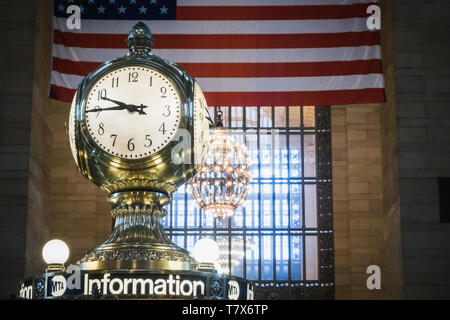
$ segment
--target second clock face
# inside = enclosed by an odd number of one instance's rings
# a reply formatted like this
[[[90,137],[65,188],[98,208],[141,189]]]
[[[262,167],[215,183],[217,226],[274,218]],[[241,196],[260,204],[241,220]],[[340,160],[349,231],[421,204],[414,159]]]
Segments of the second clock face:
[[[85,115],[87,129],[94,140],[105,152],[122,158],[137,159],[146,157],[162,149],[172,140],[179,126],[181,114],[181,106],[180,97],[173,83],[166,77],[156,70],[144,67],[124,67],[108,74],[101,78],[93,87],[87,97]]]

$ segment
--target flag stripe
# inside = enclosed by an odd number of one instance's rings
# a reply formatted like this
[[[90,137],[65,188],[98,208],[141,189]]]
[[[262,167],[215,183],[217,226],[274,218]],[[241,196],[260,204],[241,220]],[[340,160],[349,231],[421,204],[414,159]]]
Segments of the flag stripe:
[[[307,105],[329,105],[331,100],[336,105],[363,103],[385,102],[384,89],[378,88],[372,89],[343,90],[325,91],[307,91],[285,92],[205,92],[205,96],[206,100],[210,106],[284,106]],[[279,104],[281,100],[284,104]]]
[[[309,34],[331,33],[354,32],[368,31],[367,24],[367,18],[350,18],[348,19],[304,20],[287,20],[279,21],[275,20],[261,21],[168,21],[154,20],[142,21],[150,27],[153,35],[164,34],[229,34],[300,34],[304,33]],[[69,30],[74,33],[117,34],[123,34],[131,29],[135,22],[126,20],[118,22],[112,20],[101,20],[89,19],[81,21],[81,30]],[[65,18],[54,18],[54,29],[62,31],[68,31]]]
[[[183,63],[179,65],[194,77],[297,77],[320,76],[345,75],[359,74],[382,73],[381,60],[375,59],[371,60],[363,60],[336,62],[332,61],[326,62],[315,62],[309,63],[305,62],[293,63]],[[67,74],[73,74],[83,76],[87,75],[101,64],[100,62],[78,62],[66,59],[62,59],[53,57],[53,70]]]
[[[76,92],[76,89],[73,89],[61,86],[55,85],[52,81],[52,85],[50,87],[50,95],[49,93],[50,98],[56,99],[60,100],[64,102],[72,102],[74,96]]]
[[[336,105],[385,102],[384,88],[371,88],[369,89],[346,90],[324,91],[271,92],[205,92],[205,97],[209,106],[284,106],[307,105],[329,105],[331,100]]]
[[[195,6],[185,6],[177,8],[176,16],[177,20],[200,20],[205,21],[212,20],[216,21],[227,20],[300,20],[331,19],[342,19],[359,17],[360,18],[369,16],[366,12],[367,4],[351,4],[349,5],[311,5],[275,6]]]
[[[275,5],[280,6],[305,5],[317,5],[319,1],[315,0],[228,0],[220,2],[220,6],[271,6]],[[216,6],[218,2],[215,0],[177,0],[177,7],[190,6]],[[377,2],[373,0],[320,0],[320,4],[321,5],[343,5],[359,3],[365,3],[367,4]]]
[[[334,101],[336,105],[385,102],[384,89],[380,88],[371,88],[369,89],[348,90],[326,91],[314,91],[310,92],[306,91],[292,92],[225,92],[205,92],[205,96],[210,106],[218,105],[223,106],[276,106],[297,105],[301,104],[306,105],[328,105],[330,100]],[[66,102],[71,102],[76,91],[75,89],[71,89],[51,84],[50,97],[56,99]],[[280,101],[284,102],[280,104]]]
[[[180,35],[166,34],[154,35],[155,41],[154,49],[241,49],[274,48],[323,48],[343,46],[351,46],[374,45],[379,44],[379,34],[369,31],[363,32],[330,33],[318,34],[268,34],[246,35]],[[92,48],[127,49],[128,47],[126,43],[127,34],[88,34],[65,32],[54,30],[54,43],[64,45],[69,47]]]
[[[293,49],[224,49],[220,50],[212,49],[207,50],[203,49],[157,49],[151,51],[155,54],[177,63],[271,63],[275,61],[280,62],[306,62],[339,61],[364,60],[381,59],[379,45],[372,46],[346,47]],[[53,46],[53,56],[63,59],[68,59],[80,61],[101,62],[125,55],[129,51],[125,49],[111,49],[107,50],[92,48],[87,49],[83,48],[67,47],[57,44]]]
[[[383,76],[380,74],[368,74],[366,75],[353,75],[326,77],[287,77],[265,78],[234,78],[230,77],[224,78],[208,78],[198,77],[197,80],[204,91],[219,92],[259,92],[270,91],[274,92],[279,91],[298,91],[299,87],[306,91],[348,90],[362,88],[383,88]],[[83,77],[76,75],[62,74],[56,71],[51,72],[52,83],[59,86],[63,86],[69,88],[76,88],[81,81]]]

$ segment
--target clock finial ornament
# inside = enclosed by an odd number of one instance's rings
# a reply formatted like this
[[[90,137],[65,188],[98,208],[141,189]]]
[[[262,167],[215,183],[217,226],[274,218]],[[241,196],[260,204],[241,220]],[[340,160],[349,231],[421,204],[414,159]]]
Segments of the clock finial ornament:
[[[143,22],[139,22],[134,25],[130,31],[127,39],[127,43],[132,53],[146,53],[150,52],[154,41],[150,28]]]

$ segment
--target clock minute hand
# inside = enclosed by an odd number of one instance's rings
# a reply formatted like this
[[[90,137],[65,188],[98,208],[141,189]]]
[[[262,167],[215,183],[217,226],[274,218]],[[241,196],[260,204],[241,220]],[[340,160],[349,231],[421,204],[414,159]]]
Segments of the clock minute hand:
[[[114,106],[112,107],[102,108],[98,108],[87,110],[85,111],[88,112],[98,112],[112,110],[122,110],[127,109],[123,106]]]
[[[127,108],[128,105],[126,103],[111,99],[106,97],[102,97],[102,100],[106,100],[117,104],[117,105],[122,106],[125,108]]]

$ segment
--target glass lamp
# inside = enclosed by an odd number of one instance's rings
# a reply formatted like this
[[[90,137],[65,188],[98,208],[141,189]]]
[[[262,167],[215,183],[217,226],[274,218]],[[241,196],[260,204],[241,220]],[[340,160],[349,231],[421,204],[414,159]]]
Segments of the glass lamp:
[[[44,246],[42,250],[42,254],[44,261],[48,264],[47,271],[60,271],[64,270],[64,263],[68,260],[69,254],[69,249],[67,245],[64,241],[58,239],[54,239],[47,242]]]
[[[215,262],[218,260],[220,252],[219,251],[219,247],[217,243],[213,240],[208,238],[202,238],[196,243],[192,251],[193,256],[199,264],[197,267],[197,270],[202,271],[217,272],[214,266]]]

